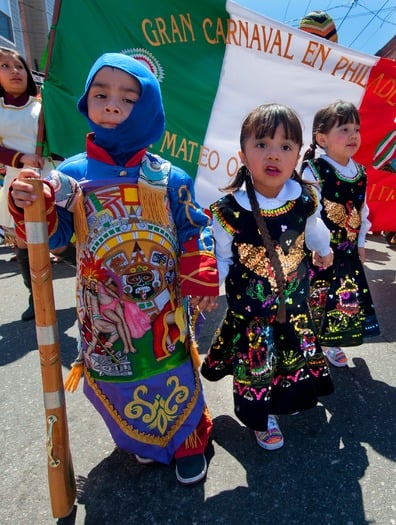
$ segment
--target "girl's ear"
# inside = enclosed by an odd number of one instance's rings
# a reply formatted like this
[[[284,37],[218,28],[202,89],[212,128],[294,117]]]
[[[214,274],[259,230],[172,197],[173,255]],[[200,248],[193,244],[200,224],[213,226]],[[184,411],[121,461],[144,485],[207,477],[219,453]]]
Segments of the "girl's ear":
[[[316,142],[322,149],[326,149],[327,145],[327,138],[325,134],[323,133],[317,133],[316,137],[315,138]]]
[[[247,164],[247,160],[245,155],[243,151],[241,150],[239,150],[238,153],[238,155],[240,159],[241,163],[247,167],[248,167]]]

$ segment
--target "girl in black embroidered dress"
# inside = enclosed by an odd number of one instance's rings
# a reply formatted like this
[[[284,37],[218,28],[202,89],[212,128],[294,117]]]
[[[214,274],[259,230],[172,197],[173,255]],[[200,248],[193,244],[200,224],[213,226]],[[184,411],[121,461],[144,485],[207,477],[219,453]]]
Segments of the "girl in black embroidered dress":
[[[347,358],[340,346],[354,346],[362,344],[364,336],[379,335],[379,327],[363,266],[365,255],[364,242],[371,225],[368,219],[368,208],[366,202],[366,191],[367,179],[364,167],[354,161],[352,157],[358,150],[361,143],[359,114],[357,108],[349,102],[338,101],[319,110],[314,117],[313,126],[313,142],[304,157],[302,177],[307,181],[313,182],[322,205],[321,216],[331,233],[331,245],[334,252],[334,265],[328,268],[313,268],[314,275],[311,282],[310,305],[318,336],[328,359],[335,366],[341,367],[347,365]],[[315,158],[316,145],[326,151],[319,158]]]
[[[318,202],[311,188],[297,180],[295,170],[302,144],[301,124],[295,113],[289,108],[275,104],[261,105],[251,112],[243,123],[240,138],[242,164],[235,179],[225,190],[228,194],[212,205],[217,260],[221,281],[225,280],[228,307],[222,325],[218,331],[201,368],[203,377],[214,382],[229,374],[233,374],[234,407],[237,418],[254,430],[258,444],[265,449],[277,449],[283,445],[283,438],[274,415],[292,413],[316,406],[318,396],[332,393],[333,387],[326,361],[316,340],[308,306],[309,275],[305,243],[312,250],[315,262],[326,267],[332,263],[329,234],[318,213]]]

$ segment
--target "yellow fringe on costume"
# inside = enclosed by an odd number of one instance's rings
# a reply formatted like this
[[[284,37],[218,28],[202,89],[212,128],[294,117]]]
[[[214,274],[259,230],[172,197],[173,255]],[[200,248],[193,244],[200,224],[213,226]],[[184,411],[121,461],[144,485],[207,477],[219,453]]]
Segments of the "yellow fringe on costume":
[[[200,442],[201,443],[202,442],[198,434],[197,430],[195,430],[186,438],[184,443],[186,448],[197,448]]]
[[[141,178],[139,178],[138,185],[138,191],[142,212],[142,220],[161,224],[168,227],[170,224],[168,212],[165,206],[167,190],[166,186],[162,187],[147,183]]]
[[[199,369],[199,368],[201,364],[201,359],[199,353],[199,349],[198,345],[195,340],[190,343],[190,354],[194,369]]]
[[[77,360],[71,364],[71,368],[69,372],[64,381],[64,387],[66,391],[72,392],[76,391],[81,378],[83,374],[84,366],[83,361]]]
[[[191,315],[190,328],[190,354],[191,358],[194,368],[198,370],[201,364],[201,359],[199,353],[199,347],[197,342],[195,339],[195,333],[196,331],[195,326],[197,319],[200,314],[200,311],[198,307],[195,307]]]
[[[197,448],[201,443],[202,445],[202,440],[199,435],[197,429],[196,429],[185,439],[184,444],[186,448]],[[205,406],[203,413],[203,415],[207,421],[211,420],[209,412],[207,406]]]
[[[87,236],[88,232],[88,226],[86,217],[85,212],[83,198],[83,194],[80,190],[80,193],[77,198],[74,207],[74,224],[75,236],[78,243],[84,242]]]
[[[180,340],[182,343],[185,341],[186,333],[186,325],[184,311],[184,307],[182,306],[178,306],[180,307],[177,307],[174,313],[175,323],[177,326],[180,332]]]

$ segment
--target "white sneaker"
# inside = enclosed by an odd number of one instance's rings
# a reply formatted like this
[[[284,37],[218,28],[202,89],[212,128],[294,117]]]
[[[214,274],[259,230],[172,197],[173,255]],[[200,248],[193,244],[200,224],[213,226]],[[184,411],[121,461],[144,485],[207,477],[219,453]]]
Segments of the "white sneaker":
[[[347,366],[348,362],[347,356],[346,355],[342,349],[338,347],[330,347],[323,350],[328,360],[333,366],[338,367],[343,367]]]
[[[284,439],[277,422],[277,418],[273,415],[269,415],[268,418],[267,431],[255,431],[256,440],[259,446],[267,450],[274,450],[278,449],[282,447],[284,443]]]

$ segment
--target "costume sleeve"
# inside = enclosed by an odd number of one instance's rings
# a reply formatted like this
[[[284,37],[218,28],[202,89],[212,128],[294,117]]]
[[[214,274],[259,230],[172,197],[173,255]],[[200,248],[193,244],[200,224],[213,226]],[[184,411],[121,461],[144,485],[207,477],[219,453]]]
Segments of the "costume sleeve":
[[[322,256],[328,255],[331,251],[330,244],[330,232],[319,215],[315,212],[314,214],[308,217],[305,230],[305,241],[307,246],[309,250],[318,252]]]
[[[321,201],[321,197],[320,184],[318,180],[313,172],[309,166],[310,165],[306,165],[302,173],[302,180],[307,183],[310,183],[316,194],[319,204]],[[321,210],[321,205],[319,205],[319,209]]]
[[[15,227],[16,235],[25,241],[26,241],[26,230],[24,218],[24,210],[15,205],[12,195],[12,184],[10,185],[8,196],[8,205],[9,211],[13,218],[15,223]],[[48,236],[50,237],[56,229],[57,225],[57,217],[54,200],[54,192],[52,186],[46,181],[42,181],[51,189],[51,197],[45,197],[46,216],[48,225]]]
[[[16,150],[10,149],[0,145],[0,163],[9,166],[17,168],[23,168],[23,163],[21,162],[21,158],[24,154]]]
[[[320,194],[313,184],[305,178],[305,183],[303,189],[303,197],[308,204],[310,202],[311,210],[307,215],[305,230],[305,243],[309,250],[318,252],[322,256],[328,255],[331,251],[330,242],[331,237],[330,232],[321,217],[321,213],[322,207],[319,200]]]
[[[232,245],[233,237],[221,224],[217,219],[216,216],[213,216],[213,229],[215,241],[215,251],[217,263],[219,274],[219,282],[221,286],[225,279],[228,274],[230,265],[231,265],[233,260],[232,253]]]
[[[369,219],[369,209],[366,201],[366,199],[362,209],[361,218],[361,224],[358,236],[358,240],[357,243],[358,247],[364,247],[367,234],[370,230],[372,224]]]
[[[304,168],[302,174],[302,178],[304,182],[310,185],[310,189],[314,192],[317,202],[316,208],[313,214],[308,217],[305,230],[305,242],[309,250],[318,252],[322,256],[328,255],[331,251],[330,242],[330,232],[321,217],[322,206],[321,203],[321,197],[320,184],[314,173],[308,164]]]
[[[73,214],[68,209],[67,203],[71,203],[70,194],[71,183],[68,176],[62,175],[64,183],[63,189],[67,196],[67,200],[63,199],[64,193],[60,190],[59,181],[56,177],[60,174],[54,170],[48,178],[42,181],[51,189],[51,197],[45,197],[46,216],[48,227],[49,246],[51,250],[60,247],[66,246],[69,242],[74,232],[74,227]],[[26,241],[26,232],[23,209],[16,206],[12,197],[12,184],[8,196],[8,202],[9,210],[14,219],[15,223],[16,234],[21,238]]]
[[[82,195],[80,187],[77,181],[72,177],[63,173],[58,170],[52,170],[47,180],[51,185],[54,190],[54,194],[58,219],[57,228],[50,237],[49,242],[50,249],[58,248],[67,245],[75,232],[76,216],[76,204],[79,195]]]
[[[203,211],[201,207],[195,200],[193,181],[184,171],[173,166],[169,177],[168,192],[173,217],[175,221],[180,247],[180,275],[181,291],[183,296],[217,296],[219,292],[219,283],[218,272],[214,250],[214,242],[211,217]]]

